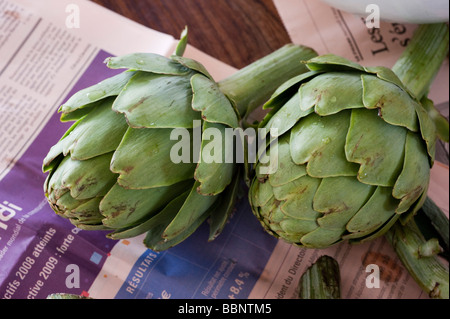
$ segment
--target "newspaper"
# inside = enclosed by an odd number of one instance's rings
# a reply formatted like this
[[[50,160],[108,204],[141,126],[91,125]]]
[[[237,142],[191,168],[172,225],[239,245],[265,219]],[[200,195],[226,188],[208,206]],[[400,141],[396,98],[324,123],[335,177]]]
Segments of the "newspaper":
[[[42,299],[53,293],[69,293],[103,299],[289,299],[296,298],[297,283],[303,271],[321,255],[327,254],[339,260],[341,268],[343,298],[427,298],[400,263],[389,245],[383,238],[357,246],[345,243],[323,250],[302,249],[278,240],[266,233],[252,213],[245,196],[238,201],[236,208],[222,234],[215,241],[207,242],[209,228],[206,223],[184,242],[166,251],[156,253],[142,245],[143,236],[118,241],[107,239],[105,232],[80,230],[55,214],[48,205],[42,189],[46,175],[41,172],[42,161],[51,146],[55,144],[71,124],[59,122],[58,107],[74,92],[117,73],[103,64],[105,58],[133,52],[151,52],[167,56],[171,55],[177,43],[173,37],[142,26],[86,0],[0,0],[0,280],[0,299]],[[433,167],[430,195],[448,214],[448,166],[438,164]],[[185,55],[201,62],[217,81],[228,76],[236,70],[189,45]],[[370,284],[367,266],[375,264],[384,269],[380,274],[379,286]],[[282,5],[281,1],[276,3],[281,13]]]

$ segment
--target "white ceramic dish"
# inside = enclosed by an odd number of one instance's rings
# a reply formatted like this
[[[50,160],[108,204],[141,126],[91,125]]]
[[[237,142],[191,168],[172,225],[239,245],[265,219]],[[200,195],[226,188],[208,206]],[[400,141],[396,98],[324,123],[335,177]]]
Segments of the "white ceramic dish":
[[[367,5],[374,4],[378,5],[380,16],[380,20],[387,21],[409,23],[416,23],[421,24],[428,23],[449,22],[449,0],[321,0],[324,2],[338,9],[362,16],[368,16],[371,12],[370,10],[366,12]]]

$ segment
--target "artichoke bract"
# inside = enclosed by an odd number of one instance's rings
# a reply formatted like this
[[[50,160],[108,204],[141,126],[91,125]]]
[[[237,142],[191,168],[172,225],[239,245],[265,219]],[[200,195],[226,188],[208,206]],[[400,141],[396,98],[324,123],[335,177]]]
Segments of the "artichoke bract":
[[[185,32],[173,56],[166,57],[150,53],[137,53],[108,58],[105,62],[109,68],[125,70],[121,73],[76,93],[60,107],[61,121],[76,121],[59,141],[52,147],[43,162],[43,171],[49,173],[45,182],[44,191],[53,210],[59,215],[70,220],[77,228],[89,230],[108,230],[108,237],[114,239],[128,238],[147,233],[144,242],[146,246],[157,251],[167,249],[181,242],[196,230],[206,219],[210,217],[210,241],[221,232],[232,210],[240,179],[240,166],[233,162],[201,160],[203,151],[208,148],[211,138],[202,136],[209,127],[221,132],[228,128],[237,128],[247,106],[240,103],[238,95],[228,99],[227,91],[220,88],[202,64],[194,60],[182,56],[187,42]],[[289,71],[291,63],[313,55],[298,46],[289,45],[268,56],[265,61],[270,67],[280,67],[280,71],[266,90],[260,90],[262,85],[267,86],[268,81],[250,84],[246,93],[261,102],[291,75],[300,73],[306,70]],[[257,78],[266,69],[249,65],[244,71]],[[187,140],[179,141],[181,133],[187,133]],[[233,89],[232,82],[224,80],[228,88]]]
[[[293,78],[282,85],[263,107],[271,110],[259,125],[268,129],[277,128],[277,133],[270,136],[277,139],[277,147],[268,146],[267,152],[278,151],[278,162],[270,164],[259,163],[256,167],[249,194],[253,212],[268,232],[295,245],[314,248],[324,248],[344,240],[359,241],[368,240],[384,234],[401,216],[409,216],[417,211],[425,200],[435,151],[436,135],[435,126],[422,105],[406,88],[392,70],[384,67],[365,67],[336,55],[328,54],[309,59],[306,64],[310,71]],[[268,165],[279,167],[271,174],[261,174],[258,169]]]

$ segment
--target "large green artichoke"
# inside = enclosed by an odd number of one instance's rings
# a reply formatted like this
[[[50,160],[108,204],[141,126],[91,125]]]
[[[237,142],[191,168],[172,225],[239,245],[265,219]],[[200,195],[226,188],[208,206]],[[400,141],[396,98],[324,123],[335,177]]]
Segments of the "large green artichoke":
[[[290,65],[303,58],[313,56],[312,50],[292,45],[285,46],[255,67],[249,66],[222,83],[229,91],[219,87],[201,63],[182,56],[186,45],[186,37],[182,37],[174,55],[169,58],[149,53],[137,53],[107,59],[107,66],[114,69],[126,69],[122,73],[77,92],[60,109],[61,121],[76,121],[57,144],[52,147],[43,162],[43,172],[49,172],[44,189],[49,202],[54,211],[81,229],[110,231],[107,236],[114,239],[127,238],[147,233],[144,242],[146,246],[155,250],[164,250],[182,241],[198,228],[206,219],[210,218],[210,240],[214,239],[222,230],[232,210],[239,182],[239,166],[234,162],[204,160],[212,139],[201,135],[208,128],[213,128],[222,133],[227,128],[236,128],[247,107],[234,92],[247,88],[245,99],[252,99],[261,102],[289,77],[307,70],[294,70]],[[233,85],[233,78],[239,79],[242,74],[256,77],[251,86]],[[279,72],[274,72],[273,81],[265,81],[264,72],[272,67],[280,67]]]
[[[278,89],[264,107],[271,110],[260,125],[268,130],[276,128],[278,133],[270,135],[279,143],[271,143],[266,152],[278,152],[278,162],[257,164],[249,195],[253,211],[268,232],[291,243],[304,247],[323,248],[347,239],[354,241],[367,240],[381,235],[401,217],[415,213],[425,199],[434,157],[436,137],[435,126],[422,105],[405,87],[392,70],[382,67],[365,67],[334,55],[324,55],[309,60],[306,64],[311,71],[291,79]],[[261,173],[259,168],[271,166],[274,173]]]

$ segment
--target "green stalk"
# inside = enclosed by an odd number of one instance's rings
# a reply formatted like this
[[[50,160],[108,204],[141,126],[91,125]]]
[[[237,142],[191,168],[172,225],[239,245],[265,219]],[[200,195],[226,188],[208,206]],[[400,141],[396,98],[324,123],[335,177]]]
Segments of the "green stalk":
[[[449,29],[447,23],[439,23],[435,24],[428,24],[420,25],[416,30],[410,42],[405,50],[395,64],[392,69],[414,96],[419,100],[426,94],[441,65],[448,53],[449,41]]]
[[[258,107],[268,100],[275,90],[288,79],[308,71],[306,67],[299,62],[308,60],[318,55],[314,50],[308,47],[291,44],[287,44],[274,52],[245,67],[229,77],[219,82],[218,84],[222,92],[234,102],[236,108],[241,116],[245,117]]]
[[[384,235],[393,247],[397,255],[405,267],[414,279],[425,292],[432,298],[449,299],[449,276],[448,267],[444,266],[436,254],[429,254],[430,251],[435,251],[438,249],[436,240],[432,239],[430,241],[426,241],[416,224],[414,218],[404,225],[397,223]]]
[[[432,298],[449,298],[449,273],[448,266],[443,264],[441,260],[437,255],[442,249],[437,238],[426,240],[421,231],[431,225],[425,225],[425,220],[421,214],[425,214],[432,220],[431,224],[438,232],[446,234],[442,229],[447,227],[447,241],[448,239],[448,220],[441,210],[435,205],[431,205],[430,199],[427,199],[415,218],[411,218],[406,224],[397,223],[384,235],[393,247],[397,255],[410,274],[424,291]],[[445,139],[445,135],[448,135],[448,121],[443,121],[431,100],[427,99],[427,92],[448,53],[449,39],[449,29],[446,23],[437,24],[430,24],[420,25],[415,32],[410,43],[392,69],[411,93],[418,99],[422,101],[424,107],[434,122],[439,137]]]

